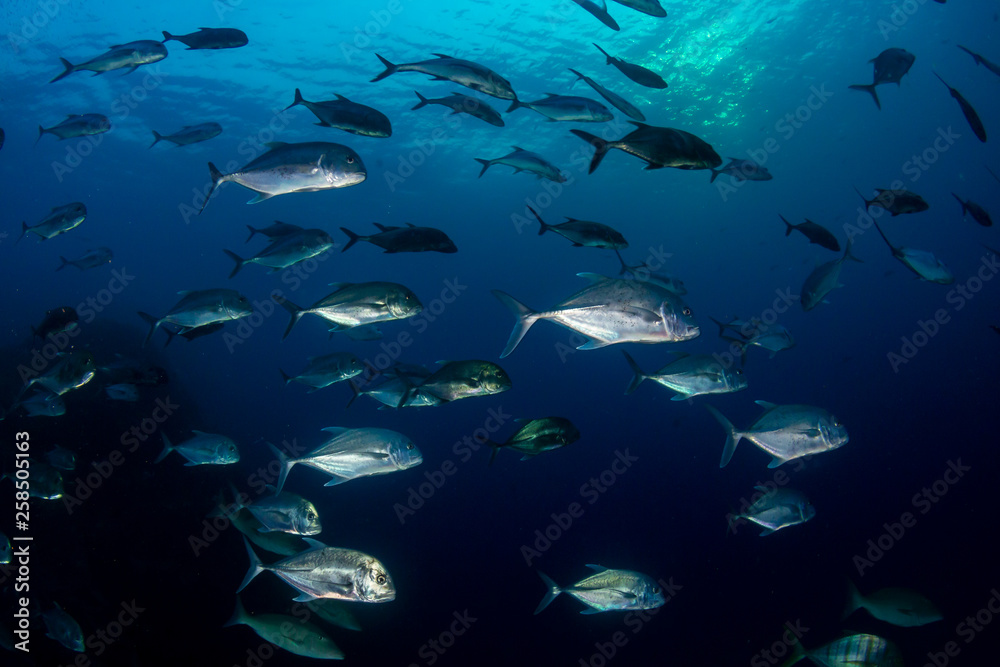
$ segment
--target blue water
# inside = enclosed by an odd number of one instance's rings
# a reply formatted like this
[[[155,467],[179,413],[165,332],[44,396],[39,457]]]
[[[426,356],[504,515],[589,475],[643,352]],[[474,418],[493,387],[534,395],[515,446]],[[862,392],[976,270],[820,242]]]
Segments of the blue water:
[[[934,71],[966,95],[991,133],[1000,132],[1000,80],[956,47],[959,43],[999,63],[997,3],[910,3],[896,16],[893,2],[663,2],[669,17],[654,19],[612,3],[621,31],[615,34],[574,3],[443,2],[263,3],[4,2],[1,181],[3,188],[3,404],[19,390],[18,367],[32,359],[31,329],[51,307],[76,306],[82,323],[72,347],[91,350],[102,366],[121,356],[166,368],[170,383],[143,390],[138,404],[106,401],[96,383],[67,394],[62,418],[12,416],[3,422],[3,469],[13,467],[13,433],[28,430],[36,457],[57,443],[78,451],[79,468],[65,475],[67,496],[79,497],[89,473],[112,470],[82,504],[33,500],[30,604],[47,610],[55,600],[81,623],[93,665],[256,665],[306,664],[309,660],[272,648],[245,627],[223,629],[248,562],[236,529],[205,533],[205,516],[228,481],[248,490],[275,471],[265,441],[318,446],[325,426],[378,426],[408,434],[424,452],[421,467],[325,489],[323,475],[296,467],[287,487],[315,502],[324,520],[323,542],[372,553],[387,565],[399,592],[391,604],[351,606],[365,630],[329,632],[353,665],[778,664],[760,653],[781,640],[785,622],[808,627],[801,642],[811,649],[849,631],[879,634],[899,644],[908,666],[924,664],[955,641],[953,664],[980,664],[995,653],[997,624],[970,633],[963,620],[985,608],[1000,580],[994,549],[998,348],[998,284],[994,267],[997,233],[963,218],[951,191],[1000,215],[996,150],[976,139]],[[526,203],[554,223],[567,216],[605,222],[625,234],[631,264],[669,254],[661,271],[683,278],[702,336],[676,345],[624,346],[649,372],[669,362],[669,351],[725,354],[710,318],[766,317],[781,294],[796,294],[813,267],[836,257],[796,233],[785,239],[779,212],[795,224],[807,217],[833,230],[843,244],[861,215],[853,186],[867,194],[896,182],[926,198],[929,212],[880,220],[893,243],[933,251],[956,275],[951,287],[918,281],[865,224],[830,301],[807,313],[794,303],[777,317],[798,343],[775,357],[750,349],[745,392],[678,402],[651,381],[624,397],[630,373],[617,347],[575,352],[572,332],[544,322],[534,326],[510,358],[498,360],[514,319],[489,292],[500,288],[535,308],[548,308],[583,287],[579,271],[616,275],[619,263],[611,251],[577,247],[526,222]],[[527,101],[551,92],[598,96],[566,70],[571,66],[636,103],[651,124],[692,131],[726,157],[758,159],[775,179],[727,186],[704,171],[645,170],[636,158],[613,150],[594,174],[585,173],[592,149],[567,131],[574,127],[618,138],[632,129],[620,112],[605,126],[549,122],[528,109],[504,115],[503,129],[432,106],[412,112],[416,90],[431,98],[470,90],[406,72],[369,84],[382,69],[375,52],[401,64],[443,53],[477,61],[501,73]],[[745,441],[725,470],[717,466],[725,434],[703,405],[712,403],[740,427],[756,418],[755,399],[823,406],[847,425],[851,442],[838,450],[777,469],[817,507],[816,519],[762,540],[750,526],[726,536],[726,514],[775,475],[764,454]],[[499,362],[514,381],[509,392],[426,409],[382,410],[341,384],[309,395],[301,385],[283,386],[278,369],[298,373],[309,356],[340,350],[412,363],[475,358]],[[194,213],[209,182],[207,164],[242,166],[269,141],[344,142],[362,155],[369,178],[356,188],[281,196],[249,207],[250,190],[225,183],[200,217]],[[264,246],[259,238],[244,246],[247,228],[278,220],[326,229],[344,244],[339,226],[369,234],[373,223],[440,227],[460,252],[385,255],[369,244],[330,253],[298,274],[247,266],[232,280],[224,247],[248,256]],[[382,324],[383,340],[362,343],[329,334],[309,315],[282,341],[288,315],[267,300],[275,288],[302,306],[326,296],[329,282],[399,281],[420,296],[426,311],[414,320]],[[536,568],[565,586],[586,576],[586,563],[636,570],[679,587],[655,616],[579,615],[582,605],[564,595],[534,618],[544,588]],[[235,288],[258,305],[259,317],[206,338],[140,347],[147,328],[135,312],[167,313],[179,290]],[[239,50],[189,51],[170,41],[168,58],[127,75],[77,73],[50,85],[62,57],[77,63],[121,42],[191,32],[200,26],[242,28],[251,42]],[[488,454],[457,443],[499,420],[498,439],[510,437],[516,418],[568,416],[583,433],[579,443],[523,463],[506,451],[488,468]],[[157,427],[178,442],[193,429],[230,435],[243,452],[236,466],[185,468],[177,454],[158,465],[159,433],[136,445],[126,433],[153,415],[159,399],[179,406]],[[912,587],[936,603],[945,619],[919,629],[893,627],[861,613],[840,620],[847,576],[866,593],[885,587]],[[392,138],[366,138],[316,126],[303,106],[284,112],[297,86],[310,101],[343,96],[380,109],[393,120]],[[892,45],[917,54],[901,85],[879,86],[882,110],[847,85],[871,81],[870,59]],[[512,144],[543,154],[569,176],[561,186],[495,165],[481,179],[475,157],[500,157]],[[50,241],[16,240],[22,220],[35,225],[52,206],[84,201],[90,214],[82,226]],[[98,139],[35,138],[69,113],[104,113],[114,128]],[[3,652],[3,664],[69,665],[76,656],[48,638],[36,616],[28,655]],[[242,594],[251,612],[288,613],[293,590],[266,572]],[[668,90],[642,89],[607,65],[591,43],[663,74]],[[209,120],[221,123],[224,134],[200,145],[148,147],[153,135]],[[59,262],[102,244],[116,253],[109,267],[55,272]],[[944,322],[905,364],[891,362],[935,315]],[[100,639],[132,601],[143,610],[112,642]],[[14,535],[13,487],[4,482],[0,530]],[[932,490],[934,504],[916,497],[959,462],[971,469]],[[9,573],[0,589],[6,625],[17,603]],[[858,561],[880,537],[890,549],[869,567]],[[915,519],[898,540],[882,534],[907,513]],[[508,102],[480,96],[500,112]]]

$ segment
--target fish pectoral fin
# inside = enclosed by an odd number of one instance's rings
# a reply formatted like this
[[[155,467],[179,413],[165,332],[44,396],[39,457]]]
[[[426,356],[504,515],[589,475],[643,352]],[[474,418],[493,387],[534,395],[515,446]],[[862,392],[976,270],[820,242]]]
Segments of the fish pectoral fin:
[[[586,567],[591,569],[599,573],[609,569],[598,564],[586,564]]]
[[[594,339],[590,339],[585,343],[581,345],[576,348],[578,350],[591,350],[601,348],[610,345],[613,341],[605,341]]]
[[[583,615],[590,615],[600,613],[603,611],[601,610],[590,608],[583,610],[580,613]]]
[[[783,464],[785,460],[777,457],[773,457],[771,462],[768,464],[768,468],[774,468],[778,467]]]
[[[766,409],[772,409],[778,407],[776,404],[769,402],[761,400],[754,401],[757,405]]]
[[[653,170],[660,169],[664,168],[664,165],[658,164],[650,163],[643,169],[648,170]]]
[[[334,475],[328,482],[323,485],[326,487],[338,485],[347,481],[351,478],[342,477]]]
[[[319,597],[311,594],[303,592],[298,596],[292,599],[293,601],[300,602],[308,602],[313,600],[320,599]]]
[[[769,528],[764,530],[758,535],[761,537],[767,536],[772,534],[777,531]]]
[[[247,204],[255,204],[268,199],[275,196],[269,193],[259,193],[247,202]]]

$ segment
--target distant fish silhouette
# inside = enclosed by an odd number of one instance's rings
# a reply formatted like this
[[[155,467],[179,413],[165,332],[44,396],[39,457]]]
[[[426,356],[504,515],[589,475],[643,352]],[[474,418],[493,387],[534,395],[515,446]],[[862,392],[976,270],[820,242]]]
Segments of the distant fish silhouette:
[[[988,70],[997,75],[1000,76],[1000,66],[987,60],[980,55],[959,44],[958,48],[959,48],[972,56],[977,64],[985,66]]]
[[[986,132],[983,124],[975,110],[967,100],[955,89],[948,84],[935,71],[935,74],[949,90],[951,96],[957,100],[968,123],[975,134],[980,141],[985,143],[987,140]]]
[[[595,17],[608,27],[616,31],[620,31],[620,27],[611,15],[607,12],[606,2],[603,0],[599,3],[592,0],[571,0],[584,9]]]
[[[873,83],[869,85],[849,85],[850,89],[866,91],[872,96],[879,110],[881,110],[881,105],[876,92],[876,86],[885,83],[896,83],[900,85],[901,78],[909,71],[915,60],[915,56],[904,49],[898,48],[889,48],[868,62],[874,63],[874,72]]]

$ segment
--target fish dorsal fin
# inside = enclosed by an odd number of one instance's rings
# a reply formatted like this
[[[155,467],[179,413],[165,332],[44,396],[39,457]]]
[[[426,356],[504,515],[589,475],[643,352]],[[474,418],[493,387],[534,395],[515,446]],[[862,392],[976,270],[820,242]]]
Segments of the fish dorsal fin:
[[[442,366],[446,365],[452,362],[450,361],[452,360],[437,360],[435,363]]]
[[[348,98],[342,95],[334,93],[335,96],[338,100],[343,101],[350,101]]]
[[[186,296],[193,293],[193,290],[181,290],[183,291],[179,291],[176,293],[180,296]]]
[[[272,150],[288,145],[287,142],[275,141],[270,142],[266,142],[264,145],[270,150]]]
[[[351,429],[344,427],[325,427],[321,429],[321,430],[330,434],[334,436],[339,436]]]
[[[760,406],[766,409],[772,409],[778,407],[777,404],[772,403],[767,401],[760,400],[756,400],[755,403]]]
[[[453,58],[452,56],[444,54],[438,53],[433,53],[431,54],[439,58]]]
[[[307,537],[303,537],[303,540],[309,545],[311,550],[326,549],[327,545],[317,540]]]
[[[196,429],[192,429],[193,433],[199,436],[203,436],[212,435],[212,434],[202,431]]]
[[[346,282],[336,282],[332,283],[329,283],[328,286],[334,288],[334,291],[338,291],[347,287],[350,287],[354,283]]]
[[[522,148],[515,145],[512,145],[511,148],[516,151],[526,152],[530,152]]]
[[[412,223],[404,223],[406,224],[408,228],[416,228],[416,226]]]
[[[586,564],[586,568],[587,567],[599,573],[609,570],[607,568],[597,564]]]
[[[765,494],[770,494],[771,492],[766,486],[762,485],[755,485],[754,488],[759,491]]]
[[[630,120],[629,123],[634,125],[638,128],[643,129],[651,127],[650,125],[638,121]]]
[[[80,117],[80,115],[78,114],[69,114],[66,116],[66,120],[68,120],[74,118]]]
[[[388,227],[379,223],[372,223],[381,231],[386,231],[390,229],[390,227]]]
[[[576,274],[577,276],[585,279],[589,281],[593,284],[596,284],[611,279],[603,275],[590,272],[582,272]]]

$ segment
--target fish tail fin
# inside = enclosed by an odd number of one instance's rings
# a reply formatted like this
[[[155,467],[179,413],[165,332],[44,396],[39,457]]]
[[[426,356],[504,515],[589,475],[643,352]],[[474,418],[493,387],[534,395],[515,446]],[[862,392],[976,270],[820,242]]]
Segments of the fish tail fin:
[[[294,101],[284,109],[286,110],[298,105],[302,104],[304,102],[304,98],[302,97],[300,89],[296,87],[294,95]]]
[[[167,31],[161,31],[164,38],[162,41],[162,43],[176,39],[172,34]]]
[[[568,68],[570,72],[577,76],[577,80],[583,80],[585,77],[581,73],[574,69],[570,68]]]
[[[352,377],[348,381],[352,391],[352,396],[345,407],[345,409],[350,407],[357,398],[361,395],[361,391],[360,386]]]
[[[231,481],[228,485],[234,497],[232,512],[233,515],[246,507],[246,504],[242,502],[242,495]]]
[[[523,103],[515,96],[510,106],[506,109],[506,113],[510,113],[514,111],[519,108],[527,106]]]
[[[719,327],[719,336],[722,337],[726,330],[727,324],[720,322],[714,318],[710,317],[708,318]]]
[[[144,340],[143,345],[144,347],[149,342],[158,327],[160,323],[159,320],[145,312],[139,311],[138,314],[151,327],[147,335]]]
[[[208,165],[212,182],[211,188],[206,196],[200,209],[199,210],[199,215],[203,211],[211,197],[219,186],[223,181],[225,177],[216,167],[211,161]]]
[[[247,260],[241,257],[232,251],[224,248],[224,252],[235,262],[235,266],[231,272],[228,278],[232,279],[242,268],[247,262]]]
[[[795,228],[789,221],[779,214],[779,218],[784,222],[786,226],[786,231],[784,236],[789,237]]]
[[[720,468],[725,467],[731,459],[739,442],[742,438],[742,434],[736,430],[732,423],[716,409],[710,405],[704,406],[708,409],[727,432],[727,438],[722,455],[720,463]]]
[[[275,294],[272,298],[290,313],[291,319],[282,338],[287,338],[294,325],[297,323],[304,313],[303,309],[279,295]]]
[[[291,382],[293,378],[286,373],[281,369],[279,367],[279,371],[281,375],[284,382],[285,387],[286,386]]]
[[[383,79],[393,74],[398,70],[398,66],[392,63],[380,55],[376,53],[376,55],[386,69],[369,81],[371,82],[375,82]]]
[[[247,550],[250,561],[250,565],[247,574],[237,591],[237,593],[241,592],[255,577],[265,570],[262,563],[259,558],[253,550],[247,538],[243,537],[244,544]]]
[[[504,350],[500,356],[501,359],[509,356],[530,328],[538,319],[538,314],[509,295],[499,290],[493,290],[492,293],[505,305],[512,311],[516,318],[516,322]]]
[[[22,221],[22,230],[14,244],[19,243],[21,239],[23,239],[29,229],[29,227],[26,222]]]
[[[630,382],[625,391],[626,396],[633,393],[637,388],[647,377],[642,371],[635,361],[624,349],[622,352],[633,373],[633,377]]]
[[[164,344],[164,348],[168,346],[177,335],[178,332],[171,331],[170,329],[164,328],[164,332],[166,333],[167,339]]]
[[[599,165],[609,150],[609,144],[601,138],[581,130],[572,129],[571,132],[576,136],[588,142],[596,150],[590,164],[588,173],[593,173]]]
[[[841,616],[841,620],[845,619],[855,611],[863,606],[863,600],[860,592],[852,580],[848,578],[847,580],[848,588],[848,594],[846,603]]]
[[[870,207],[875,200],[870,200],[866,199],[864,195],[855,187],[857,186],[852,186],[855,190],[857,194],[861,197],[866,207],[866,211]]]
[[[40,124],[38,127],[38,136],[34,144],[35,146],[39,142],[41,138],[47,131],[48,130],[44,129]]]
[[[719,170],[712,168],[711,170],[711,174],[710,183],[713,183],[716,179],[722,172],[723,171]]]
[[[284,453],[272,444],[268,443],[269,447],[278,459],[281,468],[275,494],[280,493],[287,479],[288,474],[295,461],[290,460]]]
[[[248,237],[245,242],[246,243],[250,241],[253,237],[255,235],[260,231],[256,229],[250,225],[246,225],[250,233]]]
[[[162,139],[163,141],[163,136],[158,133],[159,132],[153,131],[152,132],[152,133],[154,137],[154,141],[150,144],[149,148],[151,148],[161,141]]]
[[[881,110],[881,106],[880,101],[877,95],[876,88],[875,84],[863,85],[862,83],[857,85],[850,85],[849,89],[865,91],[869,93],[873,98],[876,105],[879,110]]]
[[[357,242],[360,240],[360,236],[344,227],[340,227],[341,231],[347,235],[349,239],[348,243],[342,248],[342,252],[345,252]]]
[[[487,169],[491,166],[492,162],[490,160],[479,158],[473,158],[478,162],[483,165],[478,177],[480,178],[486,173]]]
[[[614,251],[616,255],[619,260],[621,268],[618,275],[624,275],[629,272],[630,268],[626,263],[621,254],[619,250],[615,247]]]
[[[545,609],[558,595],[562,593],[562,589],[550,578],[540,571],[537,571],[538,574],[548,588],[547,592],[537,607],[534,613],[536,615]]]
[[[614,58],[608,54],[605,50],[595,43],[592,44],[605,56],[607,60],[606,64],[611,64],[614,62]]]
[[[952,192],[953,197],[959,202],[962,208],[962,216],[966,215],[967,211],[967,206],[965,202],[956,194]]]
[[[76,67],[66,59],[60,57],[60,61],[64,67],[64,71],[49,81],[52,83],[64,78],[75,71]]]
[[[501,444],[488,440],[487,440],[482,444],[485,444],[491,448],[490,459],[489,457],[488,466],[492,466],[493,463],[496,458],[499,451],[502,446]]]
[[[796,641],[792,648],[791,654],[787,660],[779,666],[781,667],[790,667],[806,657],[806,653],[800,642]]]
[[[538,234],[540,236],[542,235],[552,227],[544,222],[541,218],[539,214],[532,208],[528,205],[528,209],[534,216],[538,220],[540,227]]]
[[[164,446],[162,451],[154,461],[154,463],[159,463],[163,460],[174,450],[173,446],[165,432],[161,432],[161,436]]]
[[[247,614],[239,596],[237,594],[234,611],[228,621],[222,627],[228,627],[238,625],[245,624],[247,620]]]
[[[420,92],[414,91],[417,96],[420,100],[415,106],[411,107],[411,110],[415,110],[421,108],[429,103],[429,100],[423,96]]]
[[[70,263],[70,261],[61,255],[59,258],[61,262],[60,266],[58,267],[57,267],[56,271],[60,271],[67,267]]]
[[[853,246],[853,239],[848,238],[844,256],[845,259],[850,259],[863,264],[863,260],[860,259],[853,255],[851,251]]]

